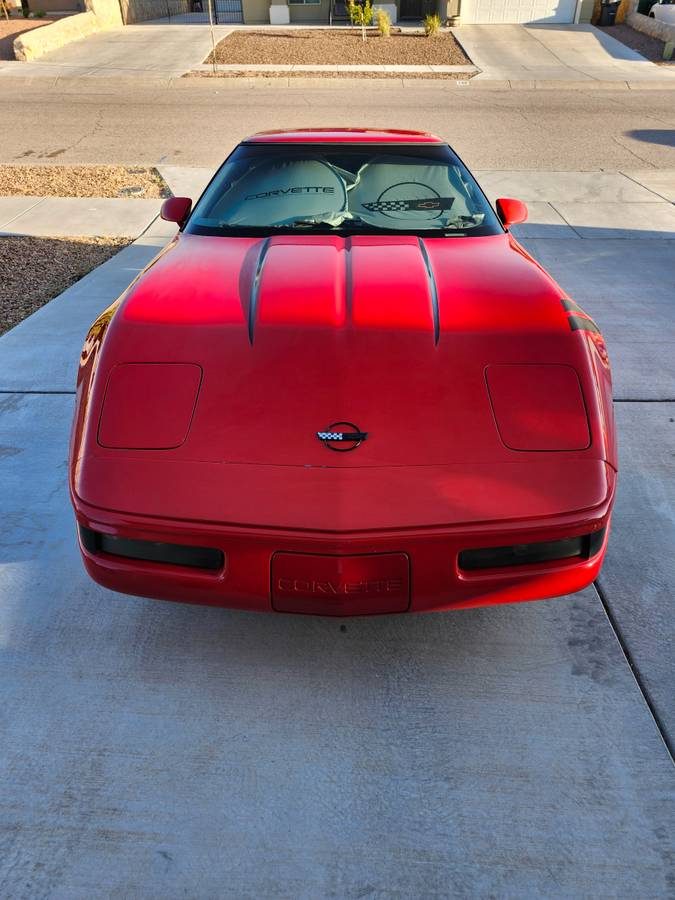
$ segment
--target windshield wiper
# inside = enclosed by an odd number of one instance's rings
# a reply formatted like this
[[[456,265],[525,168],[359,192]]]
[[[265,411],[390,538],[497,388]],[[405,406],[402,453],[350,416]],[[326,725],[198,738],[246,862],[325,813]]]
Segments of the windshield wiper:
[[[342,221],[337,224],[330,220],[326,219],[317,219],[304,217],[281,223],[277,223],[267,227],[276,229],[292,228],[305,228],[309,229],[317,227],[324,228],[332,228],[341,227]]]
[[[401,227],[390,227],[373,224],[356,217],[346,218],[334,224],[327,220],[314,220],[303,218],[284,223],[261,225],[237,225],[225,223],[209,226],[197,226],[208,228],[215,233],[242,236],[268,235],[272,233],[308,233],[312,232],[341,234],[350,233],[369,235],[403,235],[410,234],[424,236],[466,236],[468,231],[480,225],[458,220],[433,227],[424,227],[421,223],[412,221],[407,223],[400,219]]]

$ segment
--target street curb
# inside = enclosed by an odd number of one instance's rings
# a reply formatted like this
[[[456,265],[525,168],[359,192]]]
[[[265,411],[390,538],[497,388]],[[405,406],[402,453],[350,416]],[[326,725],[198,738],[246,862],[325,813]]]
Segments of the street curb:
[[[406,77],[410,73],[392,74],[388,79],[372,79],[366,75],[348,74],[333,78],[305,76],[295,76],[243,75],[239,77],[185,77],[172,79],[169,85],[171,89],[193,89],[195,84],[206,85],[218,90],[242,86],[254,89],[278,86],[293,88],[307,87],[333,89],[352,84],[372,83],[378,81],[409,87],[435,88],[439,90],[520,91],[534,90],[539,91],[557,90],[589,92],[606,91],[675,90],[675,81],[652,82],[602,81],[563,81],[476,79],[440,78],[414,78]]]
[[[18,89],[38,87],[40,91],[91,94],[113,93],[123,89],[153,88],[160,90],[224,90],[244,87],[252,89],[272,87],[333,89],[366,82],[372,84],[380,81],[405,87],[422,87],[442,90],[505,91],[547,91],[552,90],[588,92],[607,91],[675,91],[675,80],[643,81],[626,81],[564,80],[558,81],[536,80],[504,80],[481,77],[465,78],[410,78],[410,71],[393,72],[386,78],[377,79],[352,71],[335,77],[312,77],[311,73],[300,75],[247,75],[223,77],[186,77],[182,75],[161,75],[151,74],[111,76],[14,74],[0,67],[0,83]]]

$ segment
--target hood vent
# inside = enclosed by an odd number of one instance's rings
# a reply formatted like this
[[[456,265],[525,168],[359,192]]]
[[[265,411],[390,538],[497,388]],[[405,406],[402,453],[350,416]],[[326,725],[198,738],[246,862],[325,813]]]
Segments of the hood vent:
[[[271,239],[267,237],[263,242],[261,247],[251,288],[248,316],[248,332],[250,345],[253,345],[260,285],[263,267]]]
[[[418,238],[419,246],[424,262],[428,278],[434,333],[434,344],[438,346],[440,335],[440,317],[438,293],[436,282],[431,264],[423,238]]]

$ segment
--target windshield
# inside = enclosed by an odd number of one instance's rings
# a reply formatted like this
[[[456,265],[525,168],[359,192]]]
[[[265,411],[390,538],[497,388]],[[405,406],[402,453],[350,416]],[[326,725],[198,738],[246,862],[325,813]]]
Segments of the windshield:
[[[454,236],[497,234],[503,232],[498,219],[471,175],[447,145],[335,145],[245,144],[238,147],[220,169],[191,215],[186,232],[198,234],[248,234],[286,232],[297,233],[308,232],[349,234],[438,232]]]

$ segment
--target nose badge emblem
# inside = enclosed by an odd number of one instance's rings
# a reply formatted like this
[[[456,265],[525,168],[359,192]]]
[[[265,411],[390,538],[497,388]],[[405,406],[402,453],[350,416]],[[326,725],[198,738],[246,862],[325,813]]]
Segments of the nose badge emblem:
[[[317,438],[329,449],[339,452],[348,452],[356,449],[364,441],[368,438],[368,433],[360,431],[358,427],[352,423],[348,422],[334,422],[324,431],[317,432]]]

